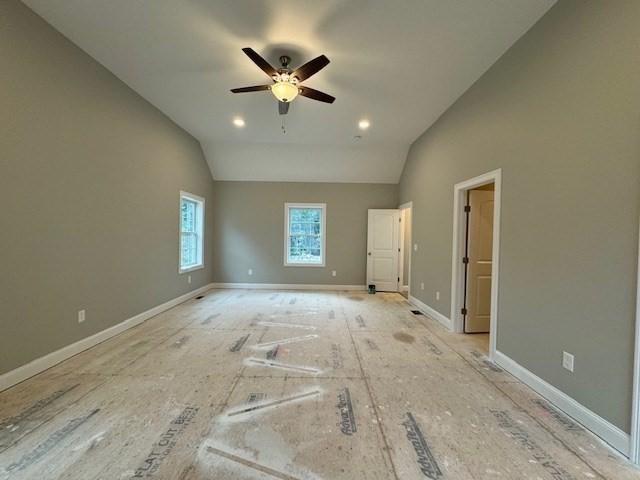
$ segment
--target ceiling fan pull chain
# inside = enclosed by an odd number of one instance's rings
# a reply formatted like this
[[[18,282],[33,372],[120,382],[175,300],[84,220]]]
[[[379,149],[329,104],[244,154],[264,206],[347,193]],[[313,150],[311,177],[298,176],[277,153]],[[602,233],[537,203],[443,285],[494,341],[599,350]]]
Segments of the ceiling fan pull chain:
[[[286,130],[285,119],[287,117],[282,116],[282,124],[281,129],[284,136],[286,134]]]

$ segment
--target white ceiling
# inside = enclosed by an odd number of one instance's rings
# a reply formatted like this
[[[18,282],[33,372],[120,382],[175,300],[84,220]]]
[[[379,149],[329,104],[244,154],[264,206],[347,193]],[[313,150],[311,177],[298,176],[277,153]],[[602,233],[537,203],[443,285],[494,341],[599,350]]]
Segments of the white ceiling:
[[[410,144],[554,4],[554,0],[216,0],[23,0],[27,5],[200,141],[215,179],[238,180],[366,182],[396,183],[399,179]],[[295,100],[285,118],[287,133],[283,136],[276,101],[269,92],[230,94],[229,88],[269,83],[269,79],[240,50],[250,46],[277,67],[280,54],[291,55],[293,68],[322,53],[329,57],[332,63],[304,83],[338,98],[332,106],[300,97]],[[362,118],[370,119],[371,128],[362,134],[356,124]],[[245,118],[246,126],[240,130],[231,124],[235,115]]]

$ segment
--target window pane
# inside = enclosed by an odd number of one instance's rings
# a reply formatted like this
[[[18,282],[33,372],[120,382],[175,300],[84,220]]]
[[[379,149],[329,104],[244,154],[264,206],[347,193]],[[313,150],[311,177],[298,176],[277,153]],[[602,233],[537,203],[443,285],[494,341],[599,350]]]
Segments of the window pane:
[[[322,263],[321,252],[321,238],[318,236],[299,235],[290,237],[289,248],[289,261],[292,263]]]
[[[197,235],[190,233],[182,233],[181,238],[181,265],[183,268],[195,265],[198,263],[197,246]]]
[[[289,212],[289,219],[291,224],[298,223],[307,223],[311,224],[315,223],[319,225],[321,221],[321,214],[322,210],[318,208],[291,208]]]
[[[182,216],[181,227],[182,232],[196,232],[196,210],[197,206],[196,202],[186,199],[182,199],[181,212]]]
[[[300,223],[296,222],[295,223],[291,223],[290,232],[293,235],[301,234],[305,233],[304,230],[304,225]]]
[[[289,213],[291,222],[298,222],[302,221],[302,214],[303,210],[301,209],[295,208],[291,208]]]
[[[320,223],[296,222],[291,222],[290,227],[290,234],[294,235],[298,235],[302,234],[307,235],[316,235],[320,234]]]

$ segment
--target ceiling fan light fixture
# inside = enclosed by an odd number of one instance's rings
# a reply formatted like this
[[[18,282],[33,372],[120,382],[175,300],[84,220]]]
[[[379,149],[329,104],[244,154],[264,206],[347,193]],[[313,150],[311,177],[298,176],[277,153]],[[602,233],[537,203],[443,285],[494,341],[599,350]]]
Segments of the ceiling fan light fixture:
[[[282,102],[288,103],[294,100],[297,96],[299,92],[298,87],[294,84],[288,81],[280,81],[271,86],[271,91],[278,100]]]

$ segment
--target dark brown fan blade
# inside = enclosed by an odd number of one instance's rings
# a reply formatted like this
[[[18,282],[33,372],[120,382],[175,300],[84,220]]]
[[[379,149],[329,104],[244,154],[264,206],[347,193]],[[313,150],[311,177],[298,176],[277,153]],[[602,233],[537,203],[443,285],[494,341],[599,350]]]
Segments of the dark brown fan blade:
[[[288,102],[279,102],[279,113],[280,115],[284,115],[288,113],[290,103]]]
[[[317,90],[312,89],[308,87],[302,86],[300,88],[300,95],[304,96],[308,98],[330,104],[335,101],[335,97],[332,96]]]
[[[261,85],[259,86],[254,86],[237,88],[231,89],[231,92],[236,93],[254,92],[259,91],[269,90],[271,86],[272,85]]]
[[[242,49],[245,54],[262,70],[270,77],[276,74],[277,72],[267,61],[256,52],[252,49],[247,47]]]
[[[293,72],[293,76],[297,77],[300,82],[301,82],[310,77],[319,71],[331,62],[325,55],[321,55],[303,65]]]

